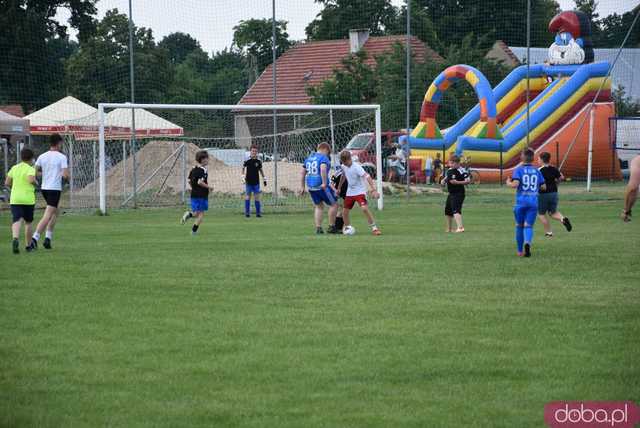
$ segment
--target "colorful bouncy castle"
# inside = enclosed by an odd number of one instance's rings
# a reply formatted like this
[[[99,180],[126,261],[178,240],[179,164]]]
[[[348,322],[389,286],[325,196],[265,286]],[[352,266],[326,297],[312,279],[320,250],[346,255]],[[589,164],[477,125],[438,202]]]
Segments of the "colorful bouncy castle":
[[[422,166],[427,157],[435,158],[438,153],[446,159],[452,152],[470,159],[470,166],[479,171],[482,181],[497,181],[501,170],[505,177],[519,162],[519,154],[527,145],[537,151],[550,151],[554,163],[566,158],[563,168],[565,175],[577,178],[587,176],[588,135],[592,132],[594,171],[606,172],[610,178],[612,165],[617,169],[618,162],[611,158],[615,155],[609,147],[608,130],[609,117],[614,116],[615,111],[611,96],[611,82],[606,78],[610,67],[609,62],[585,63],[587,57],[593,59],[593,52],[585,52],[583,48],[586,30],[584,20],[576,18],[579,12],[563,12],[551,21],[550,28],[557,29],[558,35],[549,55],[551,64],[538,64],[529,66],[529,122],[527,127],[526,65],[516,68],[493,89],[484,75],[476,68],[466,65],[455,65],[444,70],[428,88],[421,109],[419,122],[407,138],[410,146],[412,164],[419,160]],[[479,103],[455,124],[443,132],[439,127],[436,120],[438,107],[443,94],[452,84],[462,79],[474,88]],[[582,131],[578,133],[582,120],[586,121]],[[577,60],[584,62],[580,64],[565,64]],[[596,96],[594,108],[589,107]]]

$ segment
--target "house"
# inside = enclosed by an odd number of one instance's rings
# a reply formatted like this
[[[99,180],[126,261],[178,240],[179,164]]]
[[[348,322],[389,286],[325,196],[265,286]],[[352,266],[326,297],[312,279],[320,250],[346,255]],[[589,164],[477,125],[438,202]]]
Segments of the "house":
[[[485,58],[490,59],[503,64],[505,66],[511,68],[515,68],[521,64],[518,58],[507,45],[506,43],[501,40],[497,40],[490,49],[485,56]]]
[[[1,111],[16,117],[21,118],[25,116],[25,114],[22,106],[18,104],[11,104],[7,105],[0,105],[0,111]]]
[[[370,37],[368,30],[350,30],[348,39],[305,42],[298,43],[287,51],[276,60],[276,104],[306,105],[311,103],[311,99],[307,93],[307,87],[318,85],[333,75],[333,70],[342,66],[341,62],[351,54],[364,50],[368,53],[367,65],[375,65],[375,57],[391,51],[396,43],[405,45],[407,36],[401,35]],[[272,114],[268,112],[246,112],[236,114],[234,120],[236,141],[239,146],[248,146],[256,136],[272,134],[273,130]],[[273,105],[273,64],[270,64],[262,73],[237,104],[246,105]],[[410,39],[412,53],[417,61],[422,62],[429,61],[444,62],[442,57],[413,35]],[[278,133],[300,129],[300,117],[302,113],[278,113]]]

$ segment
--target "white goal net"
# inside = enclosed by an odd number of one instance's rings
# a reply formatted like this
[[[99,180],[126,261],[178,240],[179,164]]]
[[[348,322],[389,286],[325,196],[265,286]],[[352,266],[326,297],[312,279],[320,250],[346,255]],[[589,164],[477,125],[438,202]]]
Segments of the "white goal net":
[[[157,105],[128,104],[100,104],[97,114],[67,124],[73,131],[67,141],[65,149],[69,156],[71,173],[69,201],[72,208],[100,209],[103,213],[110,209],[144,207],[181,206],[189,200],[187,177],[195,162],[195,153],[202,149],[209,152],[209,182],[214,188],[210,196],[212,207],[241,209],[245,186],[242,180],[243,163],[248,158],[250,147],[257,147],[268,185],[263,188],[263,205],[275,210],[309,206],[309,196],[299,196],[302,163],[322,141],[333,147],[332,164],[337,165],[337,154],[347,147],[377,182],[378,191],[382,195],[382,171],[380,131],[380,111],[377,105],[342,106],[302,105],[249,106],[245,105]],[[383,208],[381,198],[377,208]]]

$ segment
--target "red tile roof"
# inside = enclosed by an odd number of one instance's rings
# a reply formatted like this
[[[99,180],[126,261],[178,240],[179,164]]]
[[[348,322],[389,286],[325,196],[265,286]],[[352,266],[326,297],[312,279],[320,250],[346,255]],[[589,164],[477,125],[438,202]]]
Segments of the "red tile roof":
[[[306,92],[306,86],[314,86],[331,77],[334,69],[341,66],[341,60],[348,56],[350,52],[350,44],[349,39],[335,40],[299,43],[284,53],[276,62],[277,84],[277,104],[308,104],[310,99]],[[253,104],[257,105],[272,104],[272,65],[269,65],[253,85],[240,100],[238,104]],[[401,34],[396,36],[369,37],[362,48],[368,53],[367,63],[371,65],[375,64],[375,56],[390,51],[395,43],[405,44],[407,38]],[[443,58],[416,37],[411,37],[411,49],[417,61],[422,62],[427,60],[431,61],[442,62]]]
[[[0,111],[10,114],[17,117],[21,118],[25,116],[24,111],[21,105],[15,104],[11,104],[13,105],[0,105]]]

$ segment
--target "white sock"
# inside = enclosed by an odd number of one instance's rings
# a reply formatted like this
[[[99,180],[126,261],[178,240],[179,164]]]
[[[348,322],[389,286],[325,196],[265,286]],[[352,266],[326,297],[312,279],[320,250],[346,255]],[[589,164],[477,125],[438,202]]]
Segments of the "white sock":
[[[369,225],[372,230],[373,230],[377,229],[377,225],[374,223],[373,223]]]
[[[49,230],[47,230],[45,236],[47,238],[51,240],[53,235],[53,232]]]
[[[40,237],[40,234],[37,232],[35,232],[32,237],[34,240],[38,241]]]

